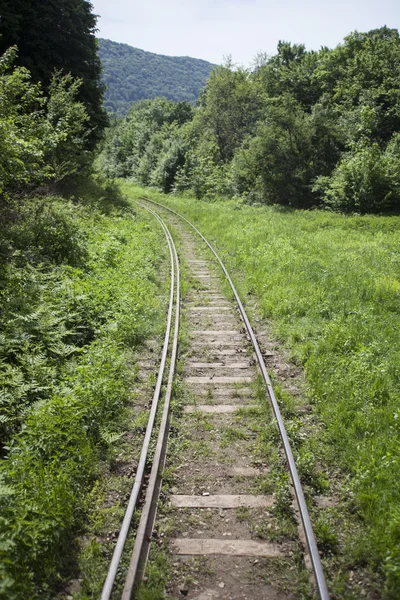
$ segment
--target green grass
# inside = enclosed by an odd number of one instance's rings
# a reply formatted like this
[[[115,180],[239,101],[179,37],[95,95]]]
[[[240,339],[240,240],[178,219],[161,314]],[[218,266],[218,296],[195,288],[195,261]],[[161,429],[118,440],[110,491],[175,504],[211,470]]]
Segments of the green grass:
[[[113,447],[123,434],[128,417],[127,406],[135,388],[134,350],[149,336],[159,333],[165,309],[164,283],[159,276],[159,270],[166,255],[163,235],[150,218],[136,214],[133,208],[117,198],[107,198],[106,194],[90,202],[51,197],[28,199],[0,207],[3,226],[0,236],[1,265],[0,270],[0,418],[2,447],[0,469],[0,597],[15,600],[55,597],[59,584],[73,573],[79,549],[74,541],[86,522],[102,467],[113,459]]]
[[[322,457],[334,470],[340,468],[342,474],[348,473],[348,482],[343,492],[361,525],[350,541],[350,559],[354,565],[365,565],[381,578],[381,596],[396,599],[400,583],[400,444],[400,219],[396,217],[364,216],[344,216],[321,211],[295,211],[272,207],[250,207],[232,201],[209,203],[169,196],[125,184],[121,188],[132,197],[145,195],[169,205],[191,219],[215,246],[231,273],[242,298],[253,297],[263,317],[268,319],[274,332],[289,349],[293,360],[304,367],[309,401],[318,413],[323,429]],[[299,455],[299,467],[306,479],[313,479],[313,456],[303,449]],[[331,523],[321,521],[317,528],[325,545],[336,545]],[[317,480],[316,485],[323,489],[326,483]]]

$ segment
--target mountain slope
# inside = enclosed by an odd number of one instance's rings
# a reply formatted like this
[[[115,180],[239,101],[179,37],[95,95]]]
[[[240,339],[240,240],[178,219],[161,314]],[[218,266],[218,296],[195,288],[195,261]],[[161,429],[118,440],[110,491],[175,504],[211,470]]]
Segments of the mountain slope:
[[[169,57],[148,52],[123,44],[104,39],[99,39],[99,53],[103,68],[103,79],[107,86],[105,97],[105,105],[108,111],[121,115],[125,114],[131,104],[139,100],[162,96],[171,100],[195,102],[214,65],[206,61],[188,57]]]

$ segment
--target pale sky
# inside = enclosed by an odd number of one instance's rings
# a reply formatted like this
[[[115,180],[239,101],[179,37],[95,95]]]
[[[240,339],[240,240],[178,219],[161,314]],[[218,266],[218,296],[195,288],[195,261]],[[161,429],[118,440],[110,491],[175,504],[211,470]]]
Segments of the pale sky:
[[[159,54],[200,58],[219,64],[230,54],[234,62],[248,67],[258,52],[275,53],[279,39],[296,43],[304,43],[308,49],[319,49],[322,45],[332,47],[342,42],[344,36],[354,30],[365,31],[386,25],[397,30],[400,26],[400,0],[334,0],[330,2],[314,0],[112,0],[91,0],[95,13],[99,15],[98,26],[99,36]]]

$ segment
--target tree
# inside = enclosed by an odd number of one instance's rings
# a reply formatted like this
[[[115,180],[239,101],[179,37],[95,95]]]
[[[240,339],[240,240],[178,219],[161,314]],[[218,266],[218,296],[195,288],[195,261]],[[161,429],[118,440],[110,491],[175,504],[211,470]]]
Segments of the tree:
[[[325,204],[337,210],[396,211],[400,196],[399,163],[400,103],[400,39],[398,31],[384,27],[367,33],[355,32],[346,37],[344,43],[332,50],[325,47],[308,53],[303,45],[279,41],[277,55],[270,57],[260,55],[252,71],[235,67],[230,60],[213,70],[199,98],[193,119],[184,127],[163,127],[173,121],[167,117],[170,109],[156,102],[137,105],[108,140],[108,173],[121,176],[133,176],[143,183],[160,187],[165,191],[190,191],[197,198],[237,195],[249,200],[307,208]]]
[[[221,162],[228,163],[232,158],[234,153],[245,137],[253,131],[255,124],[260,117],[262,105],[262,99],[256,84],[247,70],[235,67],[229,60],[226,65],[217,68],[212,72],[205,88],[200,97],[200,109],[195,117],[194,126],[194,134],[203,137],[207,137],[218,145]]]
[[[51,175],[44,161],[44,140],[48,134],[48,129],[43,115],[44,99],[39,85],[31,83],[29,73],[26,69],[20,68],[8,73],[16,54],[16,48],[10,48],[0,59],[0,195],[6,192],[10,187],[33,182],[41,183]]]
[[[348,129],[350,138],[356,136],[358,130],[362,125],[362,108],[368,106],[375,110],[376,117],[375,126],[371,131],[370,142],[378,142],[381,146],[389,141],[395,131],[400,131],[400,38],[398,30],[383,27],[366,33],[354,32],[345,38],[345,42],[332,50],[324,50],[320,52],[320,57],[312,78],[318,85],[326,96],[330,96],[330,101],[340,107]]]
[[[44,157],[52,172],[55,179],[62,180],[66,175],[70,175],[77,171],[80,166],[85,163],[85,144],[88,133],[85,129],[85,124],[90,120],[83,103],[76,101],[83,80],[75,79],[69,74],[63,76],[59,73],[54,73],[49,90],[49,96],[46,103],[46,120],[51,132]]]
[[[319,58],[319,53],[314,51],[307,52],[304,45],[279,41],[277,49],[277,54],[271,57],[261,57],[256,67],[254,75],[261,83],[264,93],[270,98],[275,98],[285,94],[290,94],[300,103],[305,110],[310,111],[312,106],[318,99],[322,92],[320,82],[313,77]]]
[[[17,65],[25,67],[30,71],[33,82],[42,82],[46,94],[49,92],[54,70],[82,80],[77,99],[84,104],[90,119],[88,125],[90,133],[86,141],[87,146],[92,148],[98,140],[107,121],[107,116],[102,104],[103,100],[103,86],[100,79],[101,65],[97,50],[97,42],[95,36],[97,18],[92,12],[92,4],[86,0],[0,0],[0,53],[4,53],[9,47],[16,45],[18,49]]]
[[[324,105],[316,105],[310,115],[291,96],[287,95],[270,101],[266,113],[266,118],[258,127],[256,136],[249,138],[235,156],[232,163],[231,174],[236,193],[246,195],[249,199],[274,204],[279,204],[305,208],[316,205],[320,202],[318,194],[311,189],[317,175],[330,173],[340,156],[341,140],[341,133],[335,125],[334,117]]]
[[[383,152],[378,143],[369,143],[368,138],[363,138],[353,147],[352,151],[344,154],[330,177],[319,177],[314,186],[314,190],[320,193],[325,204],[336,210],[347,212],[371,213],[400,212],[400,133],[395,133]]]
[[[29,71],[23,67],[12,68],[16,53],[16,48],[10,48],[0,59],[0,195],[8,196],[10,191],[29,185],[36,185],[52,179],[61,179],[66,175],[74,172],[80,164],[82,157],[85,133],[84,129],[88,116],[82,103],[75,101],[81,82],[68,75],[55,74],[50,84],[48,98],[44,97],[40,84],[32,83]]]
[[[97,166],[103,170],[108,177],[133,177],[141,183],[148,184],[151,180],[151,171],[155,169],[165,154],[173,151],[167,141],[169,137],[179,137],[178,133],[180,128],[193,117],[193,106],[186,101],[174,102],[161,97],[150,100],[141,100],[131,107],[126,118],[115,122],[111,130],[107,132],[103,151],[97,161]],[[175,171],[173,165],[176,159],[176,170],[181,163],[183,145],[180,141],[175,147],[177,154],[174,160],[170,157],[167,161],[172,161],[169,170],[173,178]],[[172,185],[171,176],[167,176],[165,185],[169,190]]]

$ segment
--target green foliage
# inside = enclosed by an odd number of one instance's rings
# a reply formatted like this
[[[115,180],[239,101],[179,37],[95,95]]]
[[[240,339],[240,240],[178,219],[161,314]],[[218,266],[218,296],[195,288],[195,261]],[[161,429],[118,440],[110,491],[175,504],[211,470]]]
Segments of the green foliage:
[[[248,139],[236,153],[231,165],[231,176],[236,194],[244,196],[250,201],[256,201],[269,204],[279,204],[297,207],[309,207],[318,203],[318,196],[312,193],[312,184],[317,174],[329,171],[334,165],[340,153],[340,133],[327,109],[319,104],[315,106],[311,114],[305,113],[297,102],[288,96],[269,103],[266,119],[257,129],[257,135]]]
[[[195,113],[192,123],[186,128],[187,150],[184,162],[177,171],[173,187],[175,191],[191,191],[196,198],[223,196],[231,192],[232,186],[228,175],[230,162],[243,141],[254,130],[261,113],[262,102],[258,94],[258,90],[248,71],[235,68],[229,60],[226,65],[217,68],[213,71],[201,96],[198,109]]]
[[[58,72],[53,76],[49,88],[49,97],[46,107],[46,118],[51,127],[53,133],[45,157],[46,162],[50,165],[55,178],[59,180],[74,173],[88,160],[85,156],[85,149],[88,132],[84,130],[89,118],[83,103],[76,101],[83,81],[79,79],[74,80],[70,74],[63,76]]]
[[[319,100],[322,92],[320,82],[314,75],[319,59],[319,53],[312,51],[308,52],[303,44],[296,44],[280,41],[277,47],[277,54],[273,56],[267,56],[259,55],[256,60],[255,72],[264,92],[268,98],[276,98],[283,95],[290,94],[305,110],[310,111],[312,106]]]
[[[162,97],[175,101],[187,101],[194,104],[206,82],[214,66],[206,61],[187,57],[173,57],[158,55],[105,39],[99,39],[99,53],[103,69],[103,79],[107,87],[105,95],[105,105],[108,111],[120,116],[126,114],[132,104],[141,100]]]
[[[23,202],[24,206],[20,208],[19,213],[20,222],[18,226],[10,228],[9,232],[14,238],[15,247],[19,246],[20,251],[31,250],[31,261],[36,253],[38,260],[61,265],[65,264],[79,267],[85,264],[87,257],[87,247],[84,230],[80,225],[81,219],[85,217],[85,212],[71,203],[61,198],[57,200],[50,201],[46,198]]]
[[[82,102],[89,117],[86,126],[87,135],[84,139],[86,148],[92,149],[100,138],[107,119],[102,103],[103,99],[103,87],[100,80],[101,64],[97,53],[96,26],[97,17],[92,13],[92,4],[86,0],[42,0],[36,3],[29,0],[5,0],[1,7],[0,34],[0,53],[4,52],[11,46],[19,46],[17,65],[29,69],[34,83],[42,82],[46,97],[51,87],[54,70],[58,71],[63,75],[69,75],[82,81],[78,94],[78,100]]]
[[[187,143],[184,135],[179,130],[177,125],[173,125],[164,130],[164,135],[160,134],[161,139],[160,152],[153,171],[149,173],[149,183],[160,188],[162,192],[167,193],[171,192],[176,180],[176,176],[179,170],[185,163],[187,148]],[[147,155],[148,149],[145,150]],[[148,157],[151,159],[151,155]]]
[[[96,162],[97,168],[110,177],[132,177],[142,184],[158,186],[167,193],[171,190],[178,168],[184,164],[186,148],[185,124],[192,118],[193,108],[188,102],[174,102],[161,98],[151,100],[143,100],[132,106],[125,120],[115,123],[112,129],[108,132],[103,150]]]
[[[48,128],[43,113],[44,99],[39,86],[31,83],[29,72],[24,68],[15,69],[9,73],[16,54],[16,49],[11,47],[0,59],[0,193],[12,185],[29,183],[32,181],[41,182],[50,176],[50,171],[44,160],[44,152],[45,148],[43,138],[48,135]]]
[[[85,137],[84,128],[88,118],[83,105],[75,100],[82,82],[73,80],[70,75],[63,77],[59,74],[55,74],[50,85],[49,98],[44,97],[40,85],[32,83],[30,73],[23,67],[12,68],[17,52],[15,48],[10,48],[0,59],[0,194],[5,194],[33,184],[42,184],[47,180],[61,179],[77,170],[84,160],[83,150]]]
[[[388,142],[394,131],[400,131],[400,91],[397,83],[400,75],[400,39],[398,30],[383,27],[366,33],[355,32],[346,37],[343,44],[332,50],[322,50],[312,80],[318,81],[323,92],[329,95],[331,101],[340,107],[347,127],[352,121],[354,124],[349,133],[354,137],[359,123],[354,118],[363,107],[375,108],[377,117],[370,139],[381,143]]]
[[[112,204],[97,196],[92,203],[48,197],[9,202],[1,208],[0,336],[0,425],[2,460],[0,464],[0,597],[8,600],[24,598],[53,598],[60,579],[67,576],[69,566],[78,550],[70,543],[83,524],[87,508],[87,500],[101,461],[107,460],[108,451],[123,434],[125,407],[134,387],[133,348],[157,328],[162,314],[159,295],[158,266],[163,255],[157,230],[120,200],[114,189]]]
[[[104,171],[112,176],[132,177],[139,183],[155,186],[166,192],[173,191],[189,193],[199,199],[238,196],[247,201],[306,208],[322,205],[338,211],[390,212],[399,210],[397,136],[400,132],[400,39],[398,31],[384,27],[367,33],[352,32],[338,48],[307,52],[304,46],[279,41],[276,56],[258,56],[253,71],[235,67],[230,60],[213,70],[201,95],[191,123],[184,127],[161,131],[155,113],[138,112],[134,122],[131,115],[111,131],[102,158]]]
[[[215,141],[209,140],[203,140],[194,149],[189,147],[183,164],[177,171],[174,183],[173,189],[178,192],[188,192],[193,193],[196,198],[200,199],[205,197],[210,198],[217,196],[222,196],[227,194],[230,183],[227,179],[227,174],[228,166],[218,159],[219,154],[219,150]]]
[[[395,211],[400,205],[400,134],[396,134],[383,153],[377,143],[359,148],[344,156],[330,177],[321,178],[317,179],[314,189],[323,193],[325,204],[335,209],[348,212],[372,213],[386,211]]]
[[[247,135],[253,132],[255,125],[261,116],[262,102],[258,89],[249,72],[240,68],[236,68],[229,60],[226,65],[216,68],[211,74],[200,100],[200,110],[196,113],[193,125],[195,138],[212,140],[217,146],[219,153],[218,160],[226,163],[232,159],[235,151]]]

